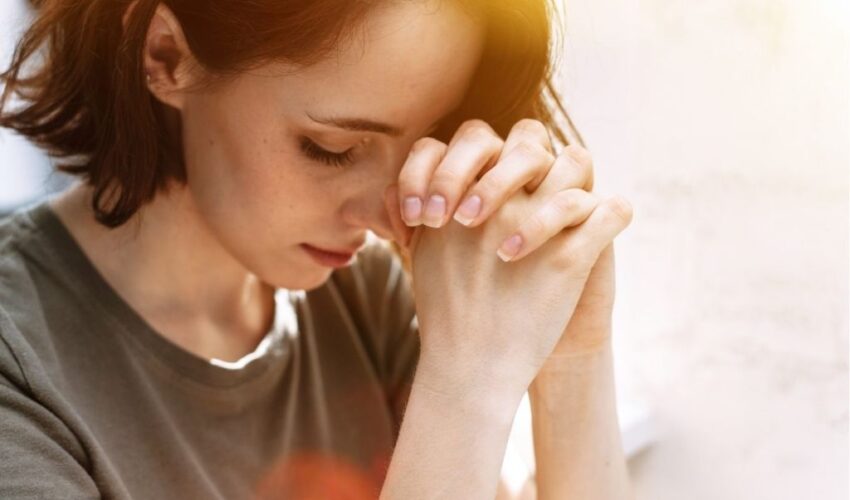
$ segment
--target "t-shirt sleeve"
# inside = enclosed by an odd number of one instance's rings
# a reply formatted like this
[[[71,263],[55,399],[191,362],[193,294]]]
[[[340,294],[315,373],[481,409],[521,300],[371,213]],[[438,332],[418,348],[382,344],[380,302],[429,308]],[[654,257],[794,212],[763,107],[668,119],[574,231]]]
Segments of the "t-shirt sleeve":
[[[0,307],[0,498],[29,499],[58,498],[68,499],[101,498],[96,484],[81,462],[82,450],[71,432],[57,416],[33,397],[23,372],[6,340],[11,328],[9,319]]]

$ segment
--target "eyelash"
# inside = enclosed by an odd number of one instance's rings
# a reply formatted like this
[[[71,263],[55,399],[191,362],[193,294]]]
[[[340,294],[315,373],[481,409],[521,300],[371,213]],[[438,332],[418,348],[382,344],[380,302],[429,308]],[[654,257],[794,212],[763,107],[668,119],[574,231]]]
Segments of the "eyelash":
[[[301,136],[300,139],[300,148],[307,157],[334,167],[341,168],[345,165],[350,165],[353,161],[353,147],[342,153],[333,153],[322,148],[309,138]]]

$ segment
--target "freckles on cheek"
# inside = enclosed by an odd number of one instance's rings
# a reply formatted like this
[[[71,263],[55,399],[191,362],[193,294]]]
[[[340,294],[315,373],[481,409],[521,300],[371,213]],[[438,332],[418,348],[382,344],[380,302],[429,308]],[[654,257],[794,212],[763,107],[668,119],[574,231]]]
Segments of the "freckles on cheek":
[[[272,194],[286,183],[279,158],[269,150],[267,140],[263,139],[262,141],[241,141],[236,148],[236,153],[231,155],[232,161],[230,167],[232,180],[241,194],[245,194],[263,197]]]
[[[301,212],[310,199],[316,196],[313,187],[317,183],[301,170],[302,165],[281,152],[267,153],[272,149],[267,146],[264,153],[256,153],[241,165],[237,183],[241,198],[246,200],[255,211],[261,211],[264,217],[270,217],[274,220],[286,219],[291,220]]]
[[[234,155],[234,171],[230,173],[232,188],[243,205],[239,211],[249,212],[256,218],[268,221],[276,227],[284,221],[292,227],[300,225],[300,221],[314,220],[316,216],[325,220],[328,212],[333,212],[334,193],[342,179],[338,170],[313,163],[302,157],[296,141],[274,134],[274,138],[267,133],[254,136],[248,140],[239,143],[238,154]]]

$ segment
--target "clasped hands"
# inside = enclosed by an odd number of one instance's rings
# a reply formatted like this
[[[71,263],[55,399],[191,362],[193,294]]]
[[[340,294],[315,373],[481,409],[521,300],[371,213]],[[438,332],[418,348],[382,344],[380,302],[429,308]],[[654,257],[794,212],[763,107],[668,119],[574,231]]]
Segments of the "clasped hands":
[[[468,120],[460,126],[448,144],[426,136],[414,143],[397,181],[384,195],[399,247],[413,254],[425,228],[442,229],[453,219],[467,228],[475,228],[488,224],[500,214],[499,244],[480,250],[491,251],[509,266],[542,249],[556,253],[559,265],[587,268],[580,275],[586,279],[583,292],[571,316],[570,323],[556,345],[552,354],[565,357],[600,348],[610,339],[610,322],[614,299],[613,248],[612,241],[632,220],[632,206],[621,196],[602,198],[593,192],[593,164],[589,152],[578,145],[569,145],[556,155],[546,126],[538,120],[524,119],[517,122],[504,140],[483,120]]]

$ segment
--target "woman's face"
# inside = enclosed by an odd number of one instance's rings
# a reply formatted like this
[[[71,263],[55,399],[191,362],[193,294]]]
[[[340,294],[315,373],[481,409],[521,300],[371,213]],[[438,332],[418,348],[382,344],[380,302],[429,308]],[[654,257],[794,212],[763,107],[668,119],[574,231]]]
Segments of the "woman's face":
[[[188,178],[187,187],[199,216],[217,241],[237,260],[267,283],[291,289],[311,289],[323,284],[334,268],[319,264],[301,245],[352,251],[365,241],[367,228],[384,238],[392,234],[383,201],[384,188],[395,181],[414,140],[429,135],[435,123],[459,105],[479,59],[484,34],[477,23],[449,1],[436,7],[429,2],[399,2],[377,10],[368,17],[363,39],[341,47],[336,55],[318,64],[292,73],[283,64],[273,64],[244,74],[232,82],[214,90],[184,96],[180,110]],[[386,124],[386,130],[365,130],[365,120]],[[352,121],[332,124],[330,119]]]

